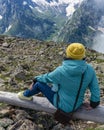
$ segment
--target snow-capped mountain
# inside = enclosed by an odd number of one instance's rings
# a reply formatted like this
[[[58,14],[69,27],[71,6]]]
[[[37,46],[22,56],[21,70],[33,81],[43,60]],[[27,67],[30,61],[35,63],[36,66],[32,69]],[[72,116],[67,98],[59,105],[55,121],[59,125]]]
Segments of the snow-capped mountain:
[[[68,17],[70,17],[76,9],[77,8],[78,8],[83,0],[74,0],[76,1],[70,0],[0,0],[0,34],[6,34],[10,35],[23,37],[28,38],[35,38],[43,40],[45,40],[51,37],[61,28],[66,21]]]
[[[54,39],[59,42],[69,43],[72,42],[80,42],[86,45],[87,47],[92,48],[100,52],[102,52],[104,53],[104,20],[104,0],[84,0],[81,5],[75,12],[72,17],[68,20],[67,21],[61,29],[57,36]]]
[[[70,0],[32,0],[32,2],[36,3],[38,5],[37,8],[38,10],[39,8],[39,11],[43,12],[41,11],[47,7],[48,9],[49,7],[54,8],[63,13],[63,10],[61,10],[62,8],[63,7],[66,13],[66,17],[67,16],[73,15],[72,14],[75,10],[76,5],[78,7],[81,3],[83,0],[74,0],[76,1]]]

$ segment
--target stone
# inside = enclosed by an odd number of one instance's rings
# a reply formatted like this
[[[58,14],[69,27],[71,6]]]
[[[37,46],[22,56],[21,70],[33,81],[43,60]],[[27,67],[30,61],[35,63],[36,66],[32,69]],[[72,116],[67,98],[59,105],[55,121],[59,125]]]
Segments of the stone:
[[[0,126],[5,128],[12,124],[13,124],[13,120],[12,120],[8,118],[2,118],[4,119],[0,119]]]
[[[6,42],[2,44],[2,46],[8,48],[10,44],[9,44]]]

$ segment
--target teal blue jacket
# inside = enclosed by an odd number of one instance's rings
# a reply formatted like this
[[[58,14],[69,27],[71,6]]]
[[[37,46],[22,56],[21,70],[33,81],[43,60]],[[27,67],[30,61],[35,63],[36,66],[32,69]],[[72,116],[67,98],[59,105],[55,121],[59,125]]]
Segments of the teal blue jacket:
[[[84,72],[84,77],[82,86],[78,100],[76,105],[76,109],[80,107],[84,100],[84,97],[86,89],[89,89],[91,93],[90,100],[90,101],[95,102],[99,102],[100,100],[100,89],[99,87],[97,78],[95,72],[93,68],[90,64],[87,64],[85,60],[75,60],[67,59],[69,60],[64,60],[61,66],[57,67],[54,71],[35,77],[37,80],[38,81],[46,83],[50,83],[53,84],[52,90],[57,92],[54,95],[53,104],[56,108],[57,106],[57,94],[58,92],[59,98],[58,107],[66,112],[70,112],[74,109],[73,108],[75,101],[76,97],[79,87],[81,79],[82,72],[83,74]]]

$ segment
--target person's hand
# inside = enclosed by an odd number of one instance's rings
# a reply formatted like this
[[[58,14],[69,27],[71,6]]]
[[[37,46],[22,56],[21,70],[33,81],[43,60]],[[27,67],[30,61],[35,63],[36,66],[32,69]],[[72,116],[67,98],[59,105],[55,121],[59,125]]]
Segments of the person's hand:
[[[35,79],[33,79],[33,81],[29,88],[31,91],[33,87],[33,85],[38,81]]]
[[[84,102],[83,105],[84,105],[86,110],[90,110],[93,109],[90,105],[90,103],[88,102]]]
[[[29,88],[31,90],[32,90],[34,83],[33,81]]]

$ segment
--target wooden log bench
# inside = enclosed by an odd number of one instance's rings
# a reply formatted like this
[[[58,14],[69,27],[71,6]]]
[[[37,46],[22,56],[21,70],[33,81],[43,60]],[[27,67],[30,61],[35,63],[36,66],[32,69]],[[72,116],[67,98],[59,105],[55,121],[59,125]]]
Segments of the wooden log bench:
[[[40,111],[44,111],[49,113],[52,114],[56,111],[56,108],[44,97],[33,96],[33,101],[29,101],[21,100],[18,98],[17,93],[6,92],[0,91],[0,102],[6,103],[14,106],[17,106],[30,109]],[[84,106],[82,104],[81,108],[76,111],[73,116],[73,119],[78,119],[91,121],[100,123],[104,123],[104,106],[98,106],[97,108],[90,110],[86,110]]]

